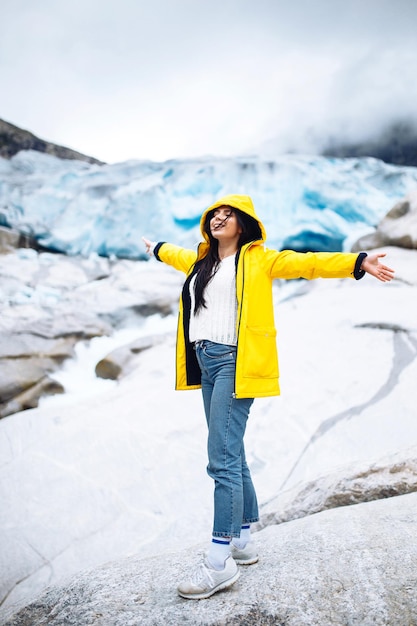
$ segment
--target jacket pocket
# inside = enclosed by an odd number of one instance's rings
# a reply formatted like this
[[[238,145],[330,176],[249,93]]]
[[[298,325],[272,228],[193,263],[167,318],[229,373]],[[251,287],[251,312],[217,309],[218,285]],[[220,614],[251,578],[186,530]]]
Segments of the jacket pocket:
[[[273,327],[247,327],[246,330],[243,350],[242,355],[243,361],[243,365],[242,369],[244,377],[253,378],[278,378],[278,363],[276,341],[276,329]]]

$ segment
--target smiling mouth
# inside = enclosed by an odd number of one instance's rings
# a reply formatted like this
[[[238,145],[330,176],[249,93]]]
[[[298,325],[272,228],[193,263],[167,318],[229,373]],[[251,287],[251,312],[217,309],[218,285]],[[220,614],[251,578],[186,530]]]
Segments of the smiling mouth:
[[[231,216],[226,216],[222,221],[213,226],[212,230],[217,230],[224,226],[229,218]]]

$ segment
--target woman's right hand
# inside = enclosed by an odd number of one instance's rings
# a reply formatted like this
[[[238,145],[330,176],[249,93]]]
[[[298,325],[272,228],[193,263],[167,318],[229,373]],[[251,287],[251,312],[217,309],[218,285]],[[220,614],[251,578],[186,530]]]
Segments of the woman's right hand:
[[[142,239],[145,244],[146,249],[146,253],[150,256],[154,255],[153,254],[153,251],[156,244],[156,242],[151,241],[148,239],[144,237],[142,237]]]

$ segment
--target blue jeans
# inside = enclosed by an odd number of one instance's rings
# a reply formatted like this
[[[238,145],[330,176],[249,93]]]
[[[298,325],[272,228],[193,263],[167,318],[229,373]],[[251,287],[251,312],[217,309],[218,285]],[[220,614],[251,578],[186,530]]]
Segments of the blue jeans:
[[[246,461],[243,440],[247,421],[253,398],[239,399],[234,398],[234,391],[236,360],[236,347],[207,341],[196,342],[196,355],[202,374],[202,390],[205,413],[208,426],[208,462],[207,472],[215,481],[214,500],[214,515],[213,536],[222,537],[239,537],[242,524],[258,521],[259,517],[257,500],[249,469]]]

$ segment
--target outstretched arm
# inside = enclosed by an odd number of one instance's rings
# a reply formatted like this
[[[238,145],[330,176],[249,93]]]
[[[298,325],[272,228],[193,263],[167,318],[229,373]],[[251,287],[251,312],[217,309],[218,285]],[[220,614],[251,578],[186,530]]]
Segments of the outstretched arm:
[[[157,260],[165,263],[184,273],[188,273],[193,264],[196,262],[197,256],[196,251],[188,249],[165,242],[154,242],[142,236],[146,252],[150,256],[154,256]]]
[[[385,265],[379,263],[379,259],[386,256],[386,253],[377,253],[370,255],[366,256],[362,262],[360,269],[365,271],[379,280],[383,282],[387,282],[391,281],[394,277],[394,270]]]

